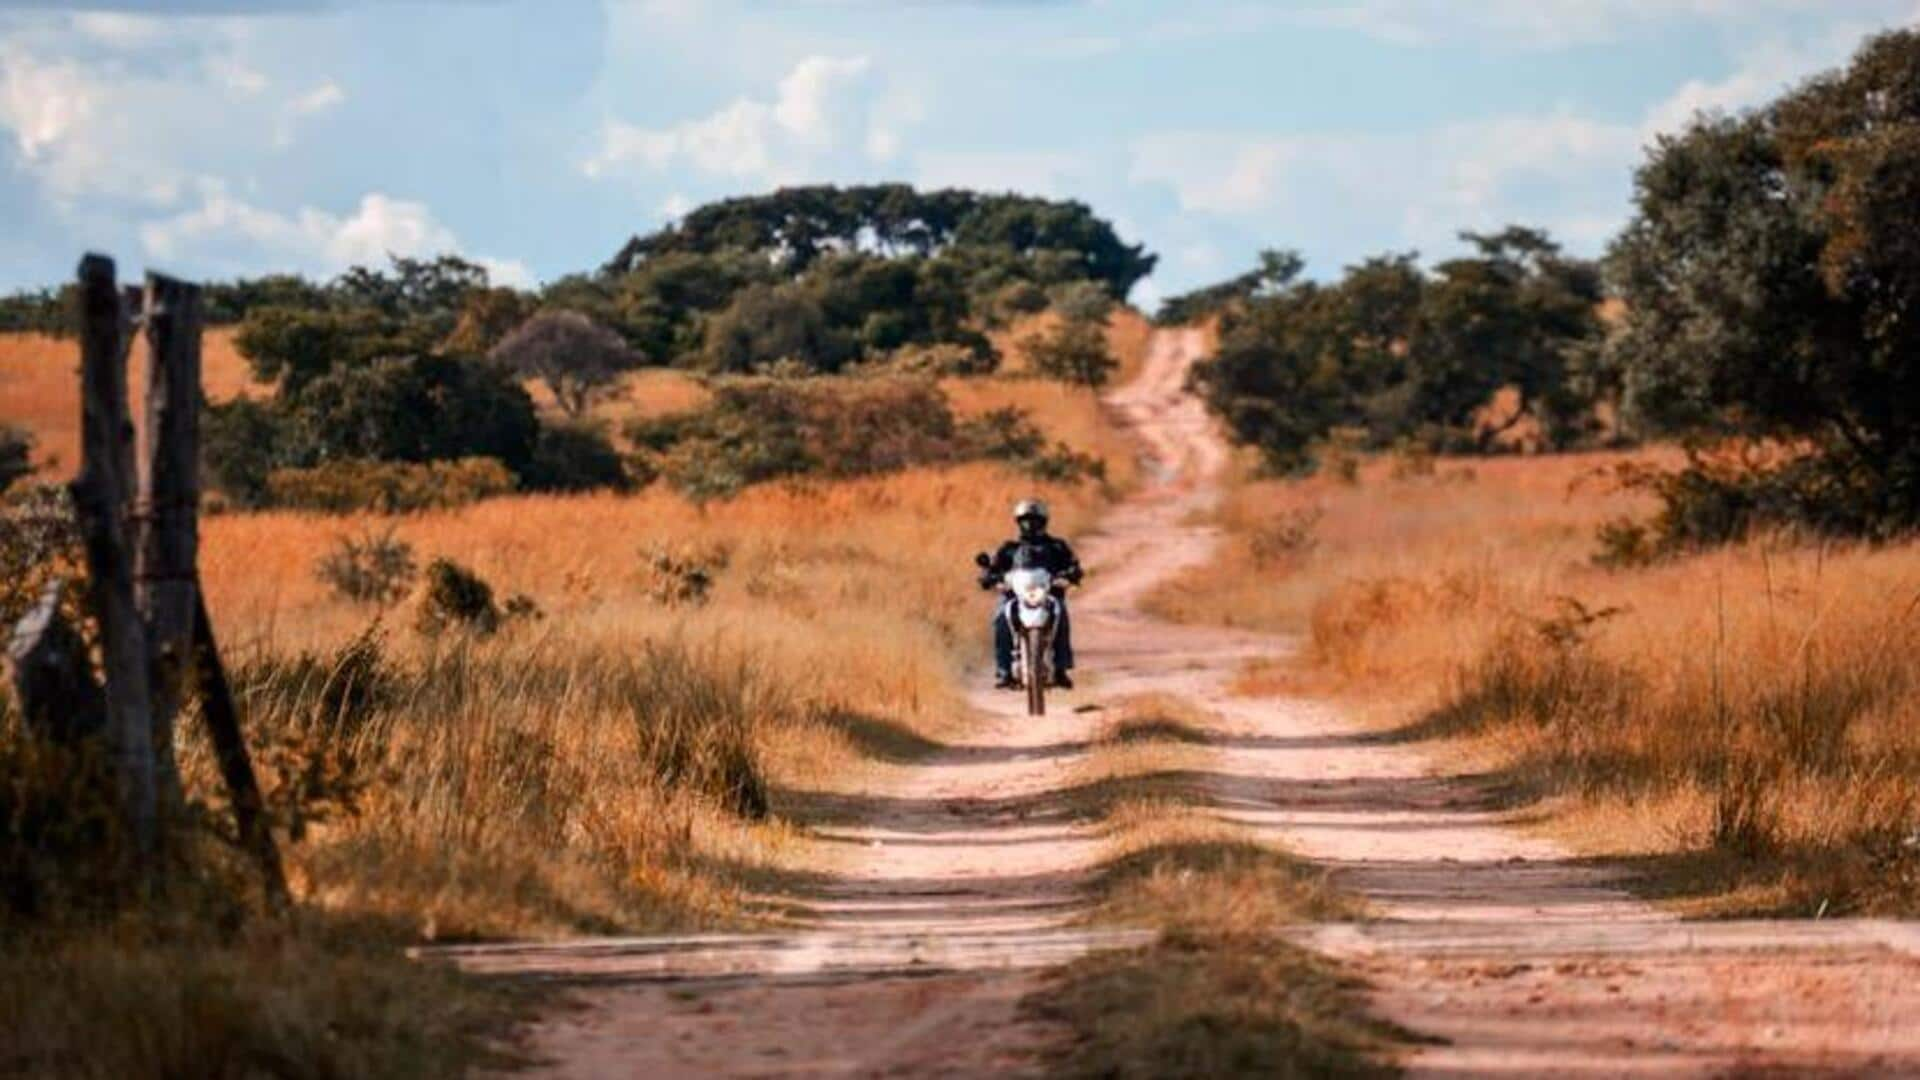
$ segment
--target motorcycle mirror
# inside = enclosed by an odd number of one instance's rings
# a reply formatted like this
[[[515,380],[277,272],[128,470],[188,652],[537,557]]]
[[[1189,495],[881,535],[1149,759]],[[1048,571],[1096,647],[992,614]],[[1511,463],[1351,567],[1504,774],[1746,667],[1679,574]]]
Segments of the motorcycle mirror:
[[[991,559],[985,552],[977,553],[974,560],[978,566],[984,569],[991,566]]]

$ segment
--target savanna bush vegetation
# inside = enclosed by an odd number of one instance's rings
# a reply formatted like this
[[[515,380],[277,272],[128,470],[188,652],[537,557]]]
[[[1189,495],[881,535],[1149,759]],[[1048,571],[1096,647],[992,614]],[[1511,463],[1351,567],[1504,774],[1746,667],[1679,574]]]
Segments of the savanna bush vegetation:
[[[1817,914],[1920,911],[1920,680],[1920,558],[1914,540],[1920,436],[1914,309],[1920,298],[1920,33],[1900,31],[1869,39],[1849,64],[1744,115],[1708,115],[1653,146],[1637,175],[1634,215],[1599,267],[1579,267],[1579,289],[1546,289],[1556,346],[1531,391],[1510,359],[1547,354],[1484,342],[1470,350],[1519,402],[1535,396],[1548,443],[1582,444],[1595,418],[1640,450],[1534,459],[1436,458],[1408,442],[1370,461],[1350,451],[1396,443],[1406,403],[1426,400],[1427,378],[1408,376],[1413,393],[1370,412],[1350,391],[1386,387],[1421,354],[1419,334],[1380,335],[1377,313],[1426,309],[1431,286],[1390,261],[1366,264],[1332,286],[1299,285],[1287,260],[1177,302],[1183,313],[1221,318],[1221,356],[1199,382],[1232,431],[1274,466],[1323,465],[1310,480],[1248,482],[1222,508],[1233,537],[1220,564],[1155,598],[1170,615],[1291,629],[1307,640],[1304,666],[1250,670],[1245,688],[1350,691],[1404,723],[1403,735],[1465,735],[1521,796],[1558,800],[1562,829],[1584,848],[1639,858],[1649,888],[1703,911]],[[1443,340],[1500,325],[1484,289],[1467,289],[1433,312]],[[1441,379],[1439,401],[1462,404],[1491,387]],[[1567,388],[1562,409],[1541,388]],[[1479,263],[1499,255],[1481,238]]]
[[[699,409],[631,424],[627,436],[641,450],[644,466],[693,499],[730,496],[751,485],[769,480],[807,476],[840,479],[976,460],[1000,461],[1042,479],[1072,482],[1087,478],[1106,480],[1102,461],[1050,438],[1020,410],[1008,407],[963,420],[957,417],[946,394],[931,380],[908,377],[878,377],[853,380],[769,378],[734,380],[716,384],[713,400]]]
[[[233,321],[232,340],[267,393],[222,403],[207,417],[207,458],[214,483],[230,502],[247,508],[273,504],[276,473],[366,475],[369,464],[427,467],[468,458],[493,458],[523,490],[579,490],[645,483],[659,471],[625,456],[588,416],[635,368],[665,364],[718,377],[898,372],[940,377],[989,373],[1002,362],[994,337],[1017,320],[1054,308],[1065,320],[1023,343],[1035,374],[1097,387],[1117,363],[1104,333],[1115,304],[1155,263],[1081,203],[882,186],[795,188],[703,206],[672,226],[631,240],[600,271],[564,277],[533,293],[496,287],[483,268],[457,257],[395,258],[387,269],[355,268],[324,285],[276,276],[209,288],[205,305],[213,322]],[[810,471],[801,463],[746,466],[742,476],[775,476]],[[17,298],[21,320],[56,303],[50,296]],[[568,420],[564,425],[545,420],[533,384]],[[359,505],[392,506],[389,496],[371,490]],[[710,489],[728,493],[747,483],[721,479]],[[681,456],[712,458],[704,442]]]
[[[1237,440],[1259,448],[1270,468],[1290,472],[1313,468],[1333,445],[1375,449],[1411,444],[1435,450],[1487,451],[1523,423],[1550,447],[1570,446],[1594,435],[1601,290],[1598,266],[1566,255],[1542,232],[1514,227],[1493,235],[1465,234],[1475,252],[1423,269],[1412,254],[1380,256],[1353,267],[1336,283],[1301,280],[1302,260],[1288,253],[1270,253],[1251,274],[1169,303],[1173,311],[1216,312],[1221,320],[1215,355],[1195,371],[1195,385]]]
[[[1672,479],[1653,481],[1669,511],[1658,524],[1658,542],[1669,549],[1738,538],[1756,526],[1791,524],[1820,532],[1883,538],[1909,533],[1920,521],[1920,335],[1914,324],[1920,296],[1920,32],[1900,31],[1871,39],[1846,68],[1819,76],[1761,109],[1742,115],[1704,118],[1682,135],[1660,141],[1636,177],[1636,214],[1609,254],[1608,270],[1626,313],[1608,344],[1609,364],[1619,375],[1629,416],[1649,431],[1694,439],[1694,458]]]

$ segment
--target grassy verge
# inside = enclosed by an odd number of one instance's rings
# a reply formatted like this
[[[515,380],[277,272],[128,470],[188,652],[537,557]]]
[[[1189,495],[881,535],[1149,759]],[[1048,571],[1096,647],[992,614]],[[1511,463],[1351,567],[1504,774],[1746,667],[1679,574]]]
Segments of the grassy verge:
[[[443,967],[407,961],[401,950],[407,936],[396,928],[309,917],[219,936],[194,923],[160,925],[147,918],[133,925],[60,932],[40,930],[7,937],[0,975],[0,1073],[85,1078],[149,1076],[413,1077],[458,1075],[476,1066],[502,1067],[516,1063],[499,1039],[532,1003],[525,991],[500,983],[467,979]]]
[[[1262,665],[1245,673],[1243,691],[1342,696],[1410,737],[1445,738],[1479,768],[1498,771],[1517,796],[1551,804],[1551,829],[1585,853],[1618,859],[1640,871],[1646,891],[1697,915],[1915,913],[1920,904],[1920,544],[1837,545],[1778,535],[1676,561],[1624,569],[1595,564],[1601,524],[1646,509],[1630,496],[1610,493],[1598,476],[1619,454],[1463,461],[1374,461],[1351,482],[1245,483],[1232,491],[1221,516],[1232,537],[1219,566],[1156,598],[1163,614],[1295,632],[1304,642],[1300,663]]]
[[[1094,1077],[1395,1076],[1390,1055],[1404,1034],[1368,1014],[1361,984],[1325,958],[1283,940],[1273,932],[1291,921],[1354,917],[1360,908],[1329,885],[1323,875],[1186,800],[1158,796],[1129,799],[1106,808],[1107,854],[1095,882],[1097,921],[1158,929],[1157,943],[1141,949],[1095,955],[1067,966],[1025,1004],[1036,1016],[1065,1025],[1074,1036],[1053,1065],[1061,1075]],[[1118,713],[1085,767],[1091,781],[1147,783],[1170,770],[1205,773],[1212,753],[1199,740],[1208,728],[1205,715],[1179,702],[1159,699],[1136,702]]]
[[[916,470],[849,483],[762,486],[724,503],[697,505],[658,489],[631,496],[505,497],[454,510],[393,517],[231,512],[203,522],[202,573],[280,828],[298,904],[287,920],[228,906],[217,914],[149,911],[109,927],[0,920],[0,1072],[69,1075],[448,1075],[480,1060],[528,1000],[403,958],[402,947],[420,941],[740,926],[780,918],[769,882],[821,860],[785,815],[796,794],[857,788],[870,762],[913,758],[965,720],[954,677],[985,645],[969,554],[1005,533],[1011,503],[1034,493],[1050,499],[1064,528],[1083,527],[1113,492],[1040,483],[992,466]],[[447,557],[477,572],[499,595],[526,594],[542,614],[487,637],[416,632],[412,599],[385,609],[338,596],[314,572],[343,538],[390,532],[421,564]],[[1029,379],[982,386],[978,409],[1024,403],[1083,451],[1120,453],[1093,400]],[[44,864],[37,823],[0,812],[0,880],[15,884],[13,857]],[[189,721],[180,750],[190,789],[222,820],[209,759]],[[660,402],[639,388],[623,408],[671,410],[694,398],[679,384]],[[16,809],[14,776],[0,759],[0,810]],[[0,745],[21,740],[0,701]],[[1129,456],[1108,477],[1125,486]]]

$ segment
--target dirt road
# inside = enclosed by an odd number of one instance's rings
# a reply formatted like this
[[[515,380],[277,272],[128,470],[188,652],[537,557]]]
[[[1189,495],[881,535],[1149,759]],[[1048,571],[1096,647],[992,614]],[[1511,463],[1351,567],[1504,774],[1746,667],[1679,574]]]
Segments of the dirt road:
[[[1074,611],[1085,679],[1036,723],[1013,695],[975,694],[981,721],[968,740],[909,766],[885,766],[866,795],[815,799],[807,809],[840,869],[802,901],[805,927],[775,934],[636,939],[443,950],[474,970],[554,978],[575,986],[584,1007],[556,1014],[533,1030],[531,1049],[552,1076],[764,1076],[1003,1075],[1034,1069],[1037,1053],[1061,1035],[1020,1016],[1017,1006],[1043,969],[1094,949],[1138,943],[1139,934],[1076,926],[1099,838],[1064,787],[1088,747],[1101,704],[1151,690],[1193,699],[1218,715],[1212,809],[1328,866],[1373,909],[1369,922],[1290,928],[1287,935],[1346,958],[1374,984],[1380,1011],[1435,1040],[1410,1055],[1415,1075],[1720,1075],[1749,1072],[1920,1075],[1920,930],[1889,923],[1680,924],[1632,898],[1613,876],[1518,828],[1473,778],[1446,775],[1419,746],[1380,739],[1313,702],[1234,698],[1223,687],[1247,657],[1285,654],[1286,639],[1158,623],[1136,609],[1147,588],[1209,558],[1216,538],[1202,520],[1227,452],[1182,382],[1201,345],[1193,333],[1161,331],[1141,377],[1108,395],[1111,406],[1138,436],[1151,464],[1145,489],[1111,512],[1081,546],[1093,574]]]

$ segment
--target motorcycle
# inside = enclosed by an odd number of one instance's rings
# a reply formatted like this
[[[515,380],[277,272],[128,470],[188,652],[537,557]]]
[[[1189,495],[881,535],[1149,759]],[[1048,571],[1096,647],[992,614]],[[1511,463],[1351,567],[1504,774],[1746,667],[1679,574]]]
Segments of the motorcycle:
[[[1045,715],[1045,693],[1053,678],[1051,667],[1054,637],[1061,620],[1061,605],[1054,588],[1068,584],[1039,566],[1022,566],[1017,559],[1015,566],[1002,575],[999,583],[1003,598],[1001,616],[1013,630],[1014,652],[1013,673],[1016,683],[1026,691],[1028,715]],[[991,571],[992,560],[986,553],[978,553],[975,562],[984,570]]]

